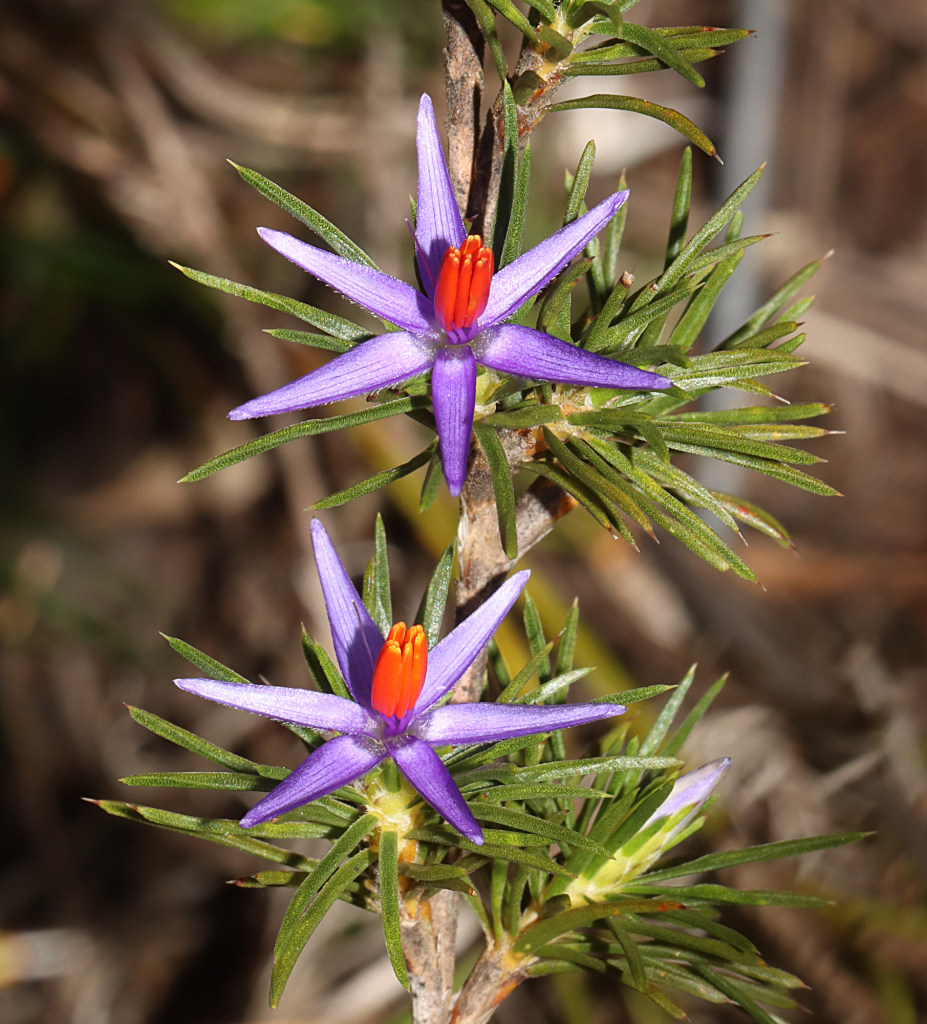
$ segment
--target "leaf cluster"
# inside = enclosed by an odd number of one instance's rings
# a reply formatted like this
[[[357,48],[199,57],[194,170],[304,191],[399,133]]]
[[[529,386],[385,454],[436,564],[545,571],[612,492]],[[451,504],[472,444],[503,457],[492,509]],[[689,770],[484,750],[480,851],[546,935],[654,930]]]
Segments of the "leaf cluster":
[[[720,679],[674,729],[673,724],[694,678],[694,667],[677,687],[658,686],[615,694],[602,700],[629,705],[673,690],[647,735],[638,738],[626,719],[577,760],[568,757],[562,731],[448,749],[441,756],[485,833],[482,847],[467,841],[410,791],[409,806],[417,812],[414,828],[401,834],[378,814],[369,777],[259,826],[243,829],[234,820],[191,816],[155,807],[113,800],[94,801],[107,813],[249,853],[271,865],[233,883],[248,888],[288,887],[295,890],[276,942],[270,999],[276,1005],[298,956],[333,903],[340,899],[382,916],[386,944],[398,978],[408,984],[399,931],[399,901],[427,898],[442,888],[461,892],[480,918],[489,944],[505,942],[533,975],[578,970],[610,974],[676,1015],[681,1013],[664,989],[675,989],[718,1002],[736,1002],[761,1022],[773,1019],[758,1005],[795,1006],[787,992],[801,984],[797,979],[766,966],[750,942],[718,921],[718,908],[730,905],[816,906],[824,901],[802,894],[746,892],[711,883],[676,885],[671,880],[743,863],[792,855],[853,841],[859,833],[820,837],[674,861],[662,860],[603,902],[577,907],[566,892],[572,881],[596,868],[629,842],[668,793],[681,764],[677,757],[688,735],[723,687]],[[504,703],[561,703],[587,670],[573,668],[579,615],[574,604],[558,637],[548,640],[529,596],[522,615],[532,658],[514,675],[495,644],[491,645],[484,698]],[[286,767],[258,763],[216,745],[149,712],[131,706],[131,717],[152,733],[213,763],[211,770],[151,773],[121,779],[131,786],[266,792],[290,773]],[[392,618],[385,533],[378,518],[374,555],[364,576],[363,601],[381,627]],[[417,614],[432,647],[438,641],[454,560],[453,545],[440,560]],[[324,649],[304,633],[303,646],[312,685],[324,692],[347,695],[346,683]],[[192,646],[168,637],[173,648],[204,674],[236,684],[247,680]],[[279,844],[295,838],[327,839],[332,847],[321,859],[308,858]],[[392,791],[400,792],[398,771],[391,765],[374,773]],[[308,729],[289,725],[311,752],[324,738]],[[678,843],[701,827],[703,813],[674,840]]]

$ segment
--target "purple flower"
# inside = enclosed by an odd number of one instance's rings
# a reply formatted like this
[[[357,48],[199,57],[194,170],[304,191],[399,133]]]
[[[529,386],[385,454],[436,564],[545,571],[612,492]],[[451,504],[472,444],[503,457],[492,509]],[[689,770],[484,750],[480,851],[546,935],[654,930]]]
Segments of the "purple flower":
[[[492,253],[476,235],[468,237],[457,206],[429,97],[423,94],[419,108],[417,136],[419,175],[415,241],[419,269],[426,293],[378,271],[340,257],[275,230],[260,228],[259,235],[274,249],[339,292],[401,329],[371,338],[304,377],[231,411],[230,419],[248,419],[326,404],[394,385],[431,368],[432,399],[447,483],[453,496],[460,492],[465,478],[475,403],[476,363],[517,376],[581,386],[658,390],[672,385],[670,379],[600,356],[531,328],[503,322],[554,278],[613,217],[628,197],[626,191],[616,193],[493,275]]]
[[[627,709],[617,704],[585,704],[542,706],[484,703],[452,704],[436,707],[482,650],[525,586],[530,572],[520,572],[508,580],[488,601],[428,653],[421,627],[397,624],[384,639],[357,594],[321,522],[312,521],[313,542],[337,660],[354,700],[309,690],[223,682],[210,679],[175,679],[179,688],[232,707],[284,721],[341,734],[322,745],[241,820],[242,827],[261,824],[359,779],[391,756],[415,788],[436,811],[475,844],[484,842],[481,830],[434,746],[489,742],[550,731],[619,715]]]

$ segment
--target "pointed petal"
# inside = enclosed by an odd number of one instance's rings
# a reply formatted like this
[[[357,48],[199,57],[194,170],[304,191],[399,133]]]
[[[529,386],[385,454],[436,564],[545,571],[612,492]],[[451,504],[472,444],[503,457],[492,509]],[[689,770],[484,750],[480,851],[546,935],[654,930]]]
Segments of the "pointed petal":
[[[673,789],[667,798],[641,828],[644,829],[656,820],[672,816],[690,805],[693,811],[677,829],[681,829],[701,807],[711,795],[721,778],[731,765],[731,758],[723,757],[702,766],[680,777],[675,783]]]
[[[629,193],[625,191],[614,194],[581,217],[560,229],[538,245],[498,272],[493,279],[488,304],[477,324],[478,330],[483,330],[503,320],[516,310],[526,299],[535,294],[559,273],[611,219],[624,203]]]
[[[279,720],[320,729],[356,734],[379,735],[382,723],[378,716],[359,704],[334,695],[302,689],[260,685],[229,683],[211,679],[196,678],[173,680],[179,688],[196,695],[231,707]]]
[[[323,525],[317,518],[311,524],[313,547],[329,620],[337,661],[354,698],[365,707],[369,707],[374,664],[384,642],[384,638],[370,616],[341,562]]]
[[[418,171],[419,175],[415,235],[421,251],[417,254],[422,278],[429,296],[433,296],[434,290],[444,253],[448,247],[459,248],[466,236],[444,155],[430,97],[425,93],[420,100],[417,125]]]
[[[434,360],[434,346],[420,336],[402,332],[392,332],[376,336],[340,355],[318,369],[276,390],[245,403],[229,413],[229,419],[238,420],[260,417],[317,406],[364,394],[409,378],[426,369]]]
[[[447,345],[437,351],[432,376],[432,388],[433,404],[445,477],[452,496],[457,496],[462,488],[466,475],[475,404],[476,364],[469,345]]]
[[[477,845],[483,845],[483,833],[448,770],[431,746],[416,737],[407,735],[389,742],[389,751],[414,787],[437,812],[456,829]]]
[[[429,653],[426,678],[413,712],[413,720],[443,697],[454,685],[488,642],[522,591],[530,575],[530,571],[522,571],[511,577],[482,605],[458,626]]]
[[[493,741],[551,731],[596,721],[624,713],[627,708],[616,704],[585,704],[542,706],[484,703],[449,704],[424,713],[412,727],[414,733],[431,744],[462,744]]]
[[[650,390],[672,387],[672,381],[662,375],[636,368],[588,351],[531,328],[514,325],[502,325],[486,331],[472,342],[476,357],[481,363],[494,369],[524,377],[560,383],[611,388]]]
[[[339,736],[318,748],[267,796],[257,803],[239,822],[245,828],[264,823],[276,817],[321,797],[363,776],[385,758],[387,751],[384,745],[365,737]]]
[[[427,332],[435,330],[432,320],[433,308],[428,298],[406,283],[380,272],[328,252],[285,233],[267,228],[259,228],[258,233],[266,243],[290,260],[334,289],[378,316],[410,331]]]

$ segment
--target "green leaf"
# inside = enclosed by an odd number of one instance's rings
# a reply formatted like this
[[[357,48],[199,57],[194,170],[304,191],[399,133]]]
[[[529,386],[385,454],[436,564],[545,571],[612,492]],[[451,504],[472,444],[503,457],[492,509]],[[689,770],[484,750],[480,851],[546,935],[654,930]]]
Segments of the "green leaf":
[[[711,492],[716,500],[723,504],[728,511],[739,520],[770,537],[783,547],[790,549],[796,548],[789,534],[782,524],[773,516],[758,506],[737,496],[725,494],[721,492]]]
[[[299,344],[335,352],[341,354],[350,350],[354,344],[327,335],[284,329],[263,329],[263,332],[273,337]]]
[[[434,451],[426,469],[422,484],[419,506],[420,512],[429,511],[437,495],[443,475],[443,464],[439,446]]]
[[[809,403],[792,405],[780,408],[765,406],[742,407],[724,410],[678,413],[669,418],[673,421],[739,424],[757,424],[774,423],[813,418],[833,412],[835,406],[821,403]]]
[[[870,832],[844,832],[754,846],[745,849],[709,854],[686,863],[648,873],[640,878],[641,884],[645,884],[750,863],[754,863],[784,858],[836,847],[859,841],[874,834]]]
[[[304,870],[311,868],[312,864],[302,855],[278,847],[249,835],[237,827],[237,823],[191,817],[119,801],[90,800],[109,814],[211,842],[247,853],[269,861]]]
[[[587,487],[557,467],[545,462],[523,462],[521,468],[543,477],[560,487],[574,498],[605,528],[613,533],[612,518],[603,505]]]
[[[275,944],[274,953],[275,960],[286,947],[295,929],[313,897],[360,842],[373,831],[377,824],[376,815],[367,814],[352,825],[305,877],[292,898],[282,921]]]
[[[257,189],[260,193],[300,221],[331,246],[338,255],[375,270],[379,269],[369,256],[339,229],[310,206],[260,174],[229,160],[230,164],[235,168],[243,179]]]
[[[493,803],[530,800],[546,797],[554,797],[560,799],[594,799],[609,798],[609,793],[583,786],[566,785],[550,782],[552,783],[533,783],[495,786],[478,794],[479,799]]]
[[[580,217],[583,208],[585,196],[591,175],[596,152],[595,141],[591,141],[586,144],[575,173],[568,185],[569,197],[563,220],[563,227]]]
[[[560,935],[577,928],[590,926],[596,921],[624,914],[660,912],[661,907],[674,908],[679,904],[664,904],[658,901],[628,899],[615,902],[608,902],[572,909],[543,920],[526,930],[513,946],[513,952],[525,955],[530,955]]]
[[[244,684],[250,684],[250,681],[182,640],[162,634],[164,638],[174,650],[189,662],[204,672],[211,678],[231,683]]]
[[[585,63],[567,66],[566,77],[631,75],[655,72],[665,69],[669,66],[657,58],[651,58],[618,64],[602,63]],[[709,60],[721,55],[725,51],[704,47],[678,50],[678,56],[689,65]]]
[[[677,288],[661,299],[655,301],[622,318],[597,339],[595,349],[588,343],[587,347],[594,351],[616,351],[623,356],[630,345],[650,323],[658,319],[662,319],[679,303],[691,295],[693,291],[701,287],[701,282],[694,280],[686,280]],[[667,362],[671,357],[671,353],[666,352]]]
[[[560,338],[565,341],[569,342],[569,330],[564,328],[560,322],[562,313],[567,306],[571,294],[581,278],[588,272],[593,263],[591,258],[586,257],[575,262],[562,271],[542,302],[539,311],[537,324],[539,329]]]
[[[504,552],[509,560],[516,560],[518,553],[518,545],[515,510],[515,497],[512,473],[503,447],[496,430],[477,421],[473,426],[473,430],[489,465],[496,503],[499,533]]]
[[[537,33],[538,39],[540,43],[549,47],[545,55],[546,59],[552,63],[559,63],[567,59],[573,51],[573,45],[571,41],[548,25],[538,26]]]
[[[260,764],[230,752],[152,713],[126,704],[132,718],[149,731],[175,744],[236,772],[241,772],[276,780],[280,780],[290,775],[290,770],[285,768]]]
[[[422,828],[408,832],[405,838],[459,848],[469,852],[481,854],[489,859],[520,863],[552,875],[570,878],[572,874],[555,861],[541,854],[514,846],[488,841],[480,847],[453,832],[439,828]],[[495,830],[484,830],[484,835],[488,838],[496,839],[501,836],[517,836],[517,833],[506,833]],[[545,840],[541,845],[547,845]]]
[[[677,284],[683,276],[692,272],[692,268],[700,257],[705,247],[731,218],[759,181],[765,165],[763,165],[736,188],[719,209],[696,233],[683,248],[680,254],[649,291],[643,291],[632,306],[632,311],[650,302],[655,298]]]
[[[781,481],[822,496],[842,496],[840,492],[819,480],[779,461],[754,456],[737,452],[699,445],[670,441],[669,446],[677,450],[714,458],[757,471]]]
[[[629,970],[634,987],[639,991],[644,992],[647,987],[647,980],[643,960],[639,946],[627,933],[616,918],[608,918],[605,923],[620,945],[627,961]]]
[[[387,544],[382,516],[378,511],[375,522],[375,552],[365,572],[363,582],[363,603],[383,636],[388,634],[393,624]]]
[[[519,158],[512,203],[511,212],[500,257],[497,265],[500,270],[519,257],[521,251],[529,190],[531,166],[531,155],[530,142],[527,142]]]
[[[351,882],[376,860],[376,854],[367,849],[358,853],[342,865],[325,884],[312,904],[289,934],[286,943],[275,956],[271,980],[270,1003],[272,1007],[277,1007],[284,988],[297,959],[314,931],[336,900]]]
[[[508,71],[504,53],[495,26],[495,19],[492,11],[485,0],[464,0],[472,12],[489,47],[501,83],[507,82]]]
[[[538,671],[553,649],[554,641],[550,641],[543,648],[534,652],[530,660],[502,691],[497,699],[497,703],[510,703],[515,701],[534,673]]]
[[[317,687],[321,692],[332,693],[342,698],[352,700],[353,698],[338,668],[321,645],[310,637],[303,627],[302,636],[303,653],[311,676]]]
[[[214,473],[293,440],[313,436],[373,422],[390,417],[427,408],[430,404],[426,396],[412,396],[398,399],[355,412],[332,417],[311,419],[262,436],[213,458],[185,475],[180,482],[191,482],[203,479]]]
[[[643,451],[635,455],[635,461],[658,481],[665,486],[675,488],[689,504],[710,509],[726,525],[735,532],[740,532],[736,521],[726,504],[718,499],[714,494],[695,479],[671,463],[664,462],[654,454]]]
[[[560,407],[556,405],[548,405],[538,404],[529,406],[510,412],[494,413],[484,418],[481,422],[487,426],[491,426],[497,429],[530,429],[548,423],[556,422],[562,420],[562,415]]]
[[[533,600],[527,590],[524,593],[525,601],[523,617],[526,635],[532,655],[544,654],[537,668],[539,680],[541,684],[549,683],[551,676],[550,666],[548,654],[551,648],[547,641],[539,613]]]
[[[487,803],[479,799],[469,804],[471,811],[478,820],[491,822],[524,832],[545,837],[553,843],[566,844],[572,847],[588,850],[601,855],[608,855],[606,851],[596,842],[572,830],[537,817],[514,809]]]
[[[594,699],[591,703],[616,703],[627,705],[653,698],[675,688],[671,685],[656,685],[647,687],[625,690]]]
[[[709,138],[693,122],[677,111],[637,97],[608,94],[595,94],[579,99],[553,104],[548,111],[560,111],[591,108],[628,110],[655,118],[668,124],[710,156],[717,156],[716,148]]]
[[[826,906],[831,902],[819,897],[803,894],[754,890],[741,890],[713,884],[700,884],[689,886],[656,886],[637,881],[632,881],[623,886],[623,891],[646,895],[663,896],[686,901],[693,900],[710,904],[726,904],[746,906],[773,906],[811,908]]]
[[[625,772],[639,770],[655,770],[678,767],[682,763],[673,757],[645,757],[614,755],[609,756],[552,762],[514,769],[514,777],[519,782],[535,781],[540,782],[560,778],[580,776],[602,772]]]
[[[742,987],[735,985],[725,976],[702,964],[695,967],[702,976],[736,1003],[751,1016],[761,1024],[780,1024],[777,1020],[759,1006]]]
[[[205,273],[171,262],[172,265],[190,279],[211,288],[255,302],[294,316],[307,322],[333,336],[349,342],[361,342],[371,337],[370,332],[352,322],[288,297],[264,291]]]
[[[518,173],[518,119],[515,99],[508,81],[504,79],[502,92],[503,102],[503,156],[492,230],[490,235],[496,267],[500,265],[514,207]]]
[[[626,926],[630,932],[652,938],[661,942],[715,956],[733,963],[750,965],[755,964],[762,965],[762,960],[755,954],[746,952],[718,939],[692,935],[688,932],[663,927],[636,917]]]
[[[396,977],[405,988],[410,989],[409,980],[402,948],[400,923],[398,873],[399,869],[398,852],[398,837],[395,831],[385,830],[380,832],[379,843],[379,878],[384,936],[389,957]]]
[[[771,298],[762,306],[739,328],[722,343],[725,348],[734,345],[758,332],[810,279],[830,256],[830,253],[806,265],[781,286]]]
[[[551,0],[526,0],[526,3],[540,13],[546,19],[550,22],[556,21],[557,17],[557,12]]]
[[[667,444],[673,447],[675,442],[705,446],[781,462],[804,465],[814,464],[825,461],[810,453],[781,444],[752,440],[740,433],[718,425],[698,423],[676,424],[662,423],[660,429]]]
[[[664,266],[664,270],[668,269],[679,255],[685,242],[692,196],[692,150],[687,146],[684,151],[677,183],[672,212],[670,229]]]
[[[682,748],[695,726],[707,711],[726,683],[727,679],[726,675],[715,682],[697,703],[661,753],[667,756],[675,756]]]
[[[674,328],[668,340],[668,344],[683,352],[688,352],[692,347],[699,336],[723,288],[743,258],[743,250],[716,266],[702,287],[692,298],[682,316]]]
[[[453,541],[444,551],[429,582],[415,617],[415,623],[422,625],[425,631],[428,649],[433,649],[438,643],[445,611],[449,587],[453,572],[456,541]]]
[[[408,475],[428,463],[439,443],[436,438],[426,449],[402,465],[381,472],[361,482],[334,494],[313,504],[310,508],[314,510],[336,507],[347,503],[359,497],[375,491]]]
[[[271,779],[248,773],[224,772],[162,772],[127,776],[118,780],[122,783],[131,786],[142,786],[201,789],[268,792],[275,787],[275,782]]]
[[[704,88],[705,81],[683,57],[679,50],[668,42],[658,33],[641,25],[625,22],[622,27],[621,38],[646,50],[699,88]]]
[[[602,251],[602,259],[604,280],[610,284],[616,282],[618,278],[617,269],[617,262],[621,246],[628,208],[627,199],[607,225]],[[626,173],[622,171],[618,184],[618,191],[627,191],[627,184]]]
[[[760,331],[736,342],[722,342],[716,351],[762,349],[769,348],[773,343],[798,330],[800,325],[797,321],[783,320],[764,330]]]
[[[487,2],[524,34],[527,38],[533,42],[537,42],[537,36],[534,29],[525,17],[514,5],[510,0],[487,0]]]
[[[397,869],[399,874],[418,880],[431,882],[459,878],[464,878],[487,863],[490,859],[470,854],[451,864],[423,865],[405,862],[398,862]]]
[[[653,725],[642,743],[640,750],[642,756],[654,754],[658,751],[672,724],[695,678],[696,665],[692,665],[667,701]],[[678,753],[678,747],[672,754]]]

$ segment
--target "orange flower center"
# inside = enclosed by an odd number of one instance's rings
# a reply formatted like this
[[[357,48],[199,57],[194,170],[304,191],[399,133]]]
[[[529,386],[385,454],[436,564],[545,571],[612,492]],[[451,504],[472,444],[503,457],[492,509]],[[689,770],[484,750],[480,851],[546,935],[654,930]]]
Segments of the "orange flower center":
[[[407,630],[404,622],[399,622],[392,627],[377,659],[373,676],[371,699],[372,707],[385,717],[402,718],[414,705],[421,691],[427,668],[427,642],[423,627],[415,624]]]
[[[434,307],[441,326],[449,334],[470,328],[487,306],[494,265],[493,250],[483,247],[480,235],[470,235],[459,249],[449,247],[444,256],[438,278],[434,299]]]

